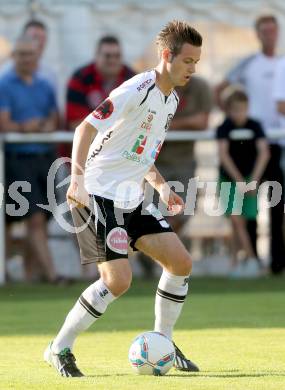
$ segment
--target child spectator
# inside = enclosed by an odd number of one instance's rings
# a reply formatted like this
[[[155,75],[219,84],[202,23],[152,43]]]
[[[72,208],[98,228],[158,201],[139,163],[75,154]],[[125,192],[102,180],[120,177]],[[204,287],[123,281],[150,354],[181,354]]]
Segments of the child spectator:
[[[235,277],[252,277],[260,275],[260,263],[255,254],[246,226],[248,220],[256,220],[257,216],[257,194],[256,190],[245,193],[243,202],[241,215],[236,215],[238,206],[241,200],[240,183],[247,183],[253,181],[257,182],[257,188],[269,159],[269,149],[265,135],[260,123],[248,117],[248,98],[244,91],[233,86],[229,86],[224,92],[224,104],[226,115],[224,122],[217,128],[217,133],[220,161],[220,175],[219,179],[220,185],[224,182],[231,182],[231,187],[229,197],[227,191],[221,191],[221,201],[227,203],[226,215],[230,217],[233,230],[233,236],[237,248],[243,249],[245,256],[245,261],[238,263],[236,257],[230,276]],[[234,135],[239,135],[245,128],[251,139],[236,140]]]

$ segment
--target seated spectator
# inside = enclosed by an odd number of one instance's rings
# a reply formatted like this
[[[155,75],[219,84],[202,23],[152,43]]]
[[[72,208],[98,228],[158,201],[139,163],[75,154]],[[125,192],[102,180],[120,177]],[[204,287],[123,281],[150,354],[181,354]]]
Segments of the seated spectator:
[[[238,263],[236,257],[230,276],[235,277],[254,277],[259,275],[261,271],[259,259],[256,257],[247,228],[247,220],[256,220],[257,216],[257,194],[256,190],[245,193],[244,198],[240,191],[240,184],[255,181],[259,184],[269,159],[269,148],[266,140],[265,135],[260,123],[248,117],[248,97],[242,90],[238,89],[233,86],[224,91],[224,104],[226,115],[224,122],[217,128],[217,136],[219,149],[220,163],[220,175],[219,179],[220,185],[224,182],[231,182],[230,195],[224,191],[220,191],[221,200],[226,208],[226,215],[230,217],[233,230],[233,238],[235,241],[236,247],[243,250],[245,254],[245,261]],[[251,131],[252,139],[236,140],[230,138],[242,130],[240,129],[247,129]],[[241,215],[238,215],[238,206],[243,202]]]
[[[6,204],[15,205],[14,215],[7,215],[8,229],[12,221],[21,220],[25,222],[27,229],[27,249],[25,263],[27,278],[33,278],[30,262],[32,258],[40,264],[46,280],[50,282],[56,282],[57,278],[48,246],[47,237],[47,215],[45,211],[37,206],[37,204],[47,204],[46,194],[47,190],[47,177],[50,166],[54,159],[54,149],[53,145],[34,143],[25,143],[21,144],[7,144],[5,149],[6,181]],[[48,82],[37,75],[38,59],[38,43],[27,36],[22,36],[16,43],[12,54],[13,58],[13,66],[0,80],[0,128],[2,132],[17,132],[26,133],[49,132],[54,131],[56,127],[57,109],[54,91]],[[25,215],[21,215],[19,204],[16,199],[22,196],[26,198],[29,206],[28,211]],[[16,181],[25,181],[31,184],[31,188],[16,187],[12,192],[10,185]],[[10,186],[9,194],[7,193]]]
[[[39,58],[36,72],[37,76],[41,77],[48,81],[54,90],[57,97],[58,91],[57,78],[55,73],[53,69],[48,65],[44,62],[43,57],[44,49],[45,51],[48,35],[47,28],[45,24],[41,21],[32,19],[25,24],[23,29],[22,34],[34,40],[38,43],[37,48]],[[0,71],[0,77],[6,74],[4,73],[10,72],[14,65],[12,59],[6,62],[1,66]]]
[[[75,72],[68,83],[66,115],[67,125],[69,129],[73,129],[91,112],[107,97],[112,90],[128,79],[134,76],[134,72],[127,66],[122,63],[122,53],[119,41],[116,37],[110,36],[105,36],[99,40],[96,52],[96,60],[89,64],[81,68]]]

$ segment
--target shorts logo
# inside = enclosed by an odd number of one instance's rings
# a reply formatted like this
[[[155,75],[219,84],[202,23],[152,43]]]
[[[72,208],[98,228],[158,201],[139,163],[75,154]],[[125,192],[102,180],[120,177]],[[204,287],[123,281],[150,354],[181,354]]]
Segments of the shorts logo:
[[[107,237],[107,244],[110,249],[114,252],[121,254],[127,254],[128,250],[128,239],[126,230],[123,229],[119,227],[115,228],[113,228],[109,233]]]
[[[97,119],[101,120],[106,119],[110,117],[114,110],[114,107],[112,101],[109,99],[107,99],[101,103],[92,113],[93,116]]]

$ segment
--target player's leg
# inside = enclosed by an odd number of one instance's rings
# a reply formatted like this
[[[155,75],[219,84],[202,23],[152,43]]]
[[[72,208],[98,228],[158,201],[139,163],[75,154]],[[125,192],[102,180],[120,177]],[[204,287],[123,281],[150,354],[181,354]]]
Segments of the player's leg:
[[[106,310],[108,305],[115,299],[124,293],[129,287],[131,280],[131,269],[127,259],[119,259],[107,262],[106,262],[99,265],[100,277],[97,281],[89,286],[81,295],[76,303],[67,316],[65,322],[60,331],[54,340],[52,349],[55,353],[59,353],[65,348],[72,350],[75,339],[79,334],[87,329],[96,321],[101,317]]]
[[[101,278],[92,284],[84,291],[68,314],[62,327],[51,345],[46,349],[44,358],[58,370],[62,376],[80,376],[84,375],[79,370],[75,364],[75,359],[72,350],[74,342],[78,335],[89,328],[93,324],[104,314],[109,304],[125,292],[130,286],[132,274],[128,259],[117,259],[100,264],[99,269]]]
[[[163,268],[163,272],[158,285],[155,307],[155,330],[159,331],[166,335],[171,339],[174,326],[181,312],[188,290],[188,279],[190,275],[192,263],[189,254],[175,233],[171,232],[165,232],[167,233],[151,234],[140,237],[135,244],[136,248],[140,250],[158,262]]]
[[[136,248],[144,252],[154,259],[164,268],[158,285],[155,302],[155,330],[167,335],[171,340],[174,326],[181,313],[186,296],[188,292],[188,282],[190,275],[192,266],[192,262],[189,254],[175,233],[171,232],[163,232],[155,234],[150,234],[142,236],[135,243]],[[199,371],[199,368],[183,354],[179,348],[175,344],[176,354],[175,367],[180,370],[185,371]]]
[[[97,261],[100,274],[100,279],[88,287],[81,295],[67,316],[63,325],[50,347],[46,349],[45,359],[50,363],[64,376],[83,376],[75,364],[75,359],[72,353],[72,347],[77,336],[82,332],[87,329],[102,316],[111,302],[127,290],[131,281],[131,269],[127,257],[127,236],[126,231],[122,228],[118,228],[113,213],[113,205],[111,201],[106,201],[101,197],[96,204],[96,208],[99,202],[104,212],[103,221],[97,210],[95,215],[87,208],[76,208],[72,210],[73,218],[75,225],[79,228],[83,222],[88,222],[86,228],[78,231],[77,235],[81,252],[81,260],[86,263],[93,261]],[[118,233],[120,233],[120,241],[117,240]]]
[[[188,290],[188,282],[192,267],[192,262],[189,254],[175,233],[171,232],[151,234],[142,236],[135,242],[135,247],[154,259],[164,268],[158,285],[155,302],[155,330],[164,334],[171,339],[174,326],[181,313]],[[176,354],[175,367],[180,370],[185,371],[199,371],[199,368],[183,354],[179,348],[175,344]]]

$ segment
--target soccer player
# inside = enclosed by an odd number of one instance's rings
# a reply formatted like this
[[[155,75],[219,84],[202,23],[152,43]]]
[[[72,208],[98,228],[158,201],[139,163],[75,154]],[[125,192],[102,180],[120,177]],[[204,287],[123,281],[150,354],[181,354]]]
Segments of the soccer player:
[[[174,90],[175,86],[183,86],[189,81],[201,56],[202,36],[186,22],[178,21],[170,21],[158,35],[157,42],[160,59],[159,63],[155,69],[135,76],[111,92],[108,98],[100,105],[76,128],[73,145],[71,182],[67,194],[75,226],[79,228],[77,233],[83,263],[97,262],[100,274],[100,278],[83,292],[67,316],[63,325],[56,337],[48,346],[43,358],[63,376],[68,377],[84,376],[77,367],[72,350],[76,337],[100,318],[112,302],[129,289],[131,282],[131,269],[128,259],[128,241],[133,250],[140,250],[160,264],[163,270],[158,286],[155,301],[155,331],[160,332],[172,340],[173,327],[179,317],[187,294],[192,262],[189,254],[158,209],[143,201],[143,185],[145,180],[149,182],[159,194],[162,201],[174,215],[183,212],[184,204],[182,199],[172,191],[154,165],[166,135],[170,122],[174,115],[178,104],[178,98]],[[176,350],[175,368],[185,371],[199,371],[198,367],[193,363],[175,346]],[[84,223],[88,224],[84,230],[79,227]]]

